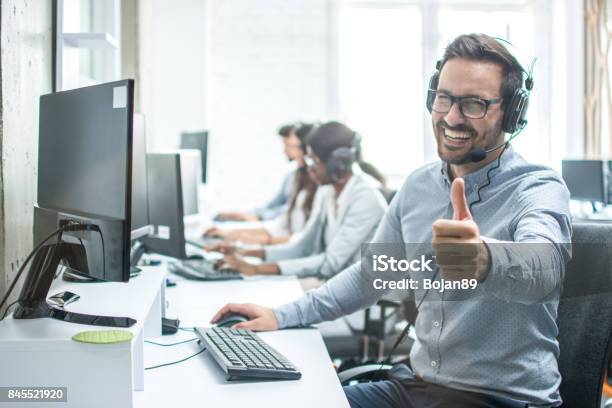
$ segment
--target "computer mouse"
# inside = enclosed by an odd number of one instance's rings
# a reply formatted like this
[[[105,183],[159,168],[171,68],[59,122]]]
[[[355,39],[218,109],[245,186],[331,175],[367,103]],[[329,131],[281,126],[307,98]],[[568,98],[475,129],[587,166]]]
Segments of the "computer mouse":
[[[247,317],[247,316],[239,314],[226,314],[216,322],[216,326],[219,327],[231,327],[235,324],[247,321],[251,320]]]

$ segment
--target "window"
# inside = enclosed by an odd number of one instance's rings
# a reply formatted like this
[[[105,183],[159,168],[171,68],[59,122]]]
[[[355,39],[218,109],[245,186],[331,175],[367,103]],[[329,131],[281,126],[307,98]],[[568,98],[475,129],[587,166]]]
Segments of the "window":
[[[372,0],[346,0],[341,8],[339,29],[340,97],[341,110],[348,125],[363,134],[365,157],[392,179],[400,179],[427,160],[437,157],[431,140],[430,117],[424,106],[425,89],[436,58],[441,58],[445,46],[459,34],[481,32],[509,41],[512,45],[507,46],[526,70],[537,56],[534,75],[535,86],[531,96],[528,117],[529,124],[523,133],[512,142],[515,147],[528,161],[557,166],[558,153],[553,151],[551,136],[554,97],[551,80],[555,73],[552,67],[552,18],[554,10],[544,7],[535,0],[508,0],[496,2],[473,0],[391,0],[383,3]]]
[[[340,100],[342,112],[347,124],[363,136],[364,158],[374,164],[387,175],[403,175],[423,164],[423,122],[424,98],[421,61],[422,56],[421,41],[421,14],[418,7],[387,8],[350,7],[340,10],[340,52],[339,57],[340,77]],[[389,146],[393,146],[394,155],[389,156]]]
[[[63,90],[116,80],[120,78],[120,0],[56,0],[56,14],[55,29],[56,35],[55,76],[55,90]]]

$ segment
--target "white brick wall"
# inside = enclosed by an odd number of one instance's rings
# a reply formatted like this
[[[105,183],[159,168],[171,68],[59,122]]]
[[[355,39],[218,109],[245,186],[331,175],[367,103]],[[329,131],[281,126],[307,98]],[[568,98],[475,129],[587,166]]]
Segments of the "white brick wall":
[[[2,90],[2,106],[0,110],[0,151],[2,152],[0,186],[0,299],[4,294],[4,290],[12,281],[17,271],[32,248],[33,216],[33,205],[36,200],[38,145],[38,119],[39,95],[51,92],[51,2],[3,0],[1,4],[0,42],[1,56],[0,74]],[[18,296],[23,278],[13,293],[9,302]]]
[[[141,7],[152,7],[152,3],[160,4],[140,15],[146,19],[156,22],[151,28],[163,35],[165,41],[147,45],[142,63],[149,55],[155,55],[155,61],[165,60],[178,72],[178,66],[192,63],[187,59],[176,61],[171,59],[178,52],[170,47],[183,47],[182,56],[202,52],[199,43],[206,47],[204,71],[206,115],[204,126],[211,130],[208,192],[214,197],[215,207],[236,208],[249,208],[263,202],[276,191],[288,167],[275,129],[282,123],[293,120],[324,120],[335,117],[337,104],[335,48],[335,0],[209,0],[202,2],[183,0],[171,3],[176,9],[167,17],[169,10],[164,1],[155,0],[147,6],[141,2]],[[181,116],[161,115],[172,102],[165,98],[164,81],[170,80],[161,76],[161,68],[144,65],[143,70],[158,70],[154,81],[144,82],[143,101],[149,95],[155,98],[156,109],[144,114],[157,116],[148,120],[155,125],[156,143],[163,143],[159,131],[169,132],[172,127],[166,123],[178,120],[190,121],[187,117],[196,113],[185,113]],[[188,36],[193,30],[186,26],[184,33],[168,31],[167,18],[176,19],[182,14],[182,24],[194,24],[201,17],[202,3],[205,16],[201,22],[206,37],[197,40]],[[192,89],[186,89],[184,102],[199,101],[201,88],[198,78]],[[171,69],[162,69],[165,75],[172,76]],[[147,41],[146,35],[141,41]]]

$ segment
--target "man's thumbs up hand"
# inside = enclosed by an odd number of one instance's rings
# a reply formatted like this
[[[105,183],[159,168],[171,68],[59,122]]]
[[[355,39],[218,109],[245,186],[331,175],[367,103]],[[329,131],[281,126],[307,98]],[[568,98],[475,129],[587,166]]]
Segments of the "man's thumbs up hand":
[[[436,255],[436,262],[444,279],[458,280],[475,278],[481,281],[485,279],[490,267],[490,257],[488,249],[480,237],[479,228],[473,219],[468,206],[464,190],[464,180],[456,177],[451,187],[450,198],[453,209],[453,220],[441,219],[436,220],[432,227],[433,234],[432,245]]]

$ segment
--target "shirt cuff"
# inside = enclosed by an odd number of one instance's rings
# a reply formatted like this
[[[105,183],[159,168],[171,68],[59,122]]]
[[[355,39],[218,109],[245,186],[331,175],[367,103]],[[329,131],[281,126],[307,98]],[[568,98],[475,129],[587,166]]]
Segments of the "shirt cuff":
[[[276,308],[274,311],[278,325],[279,329],[287,328],[292,327],[297,327],[302,325],[301,314],[295,302],[291,302],[293,303],[288,303]]]
[[[490,255],[490,269],[484,281],[480,284],[486,293],[490,293],[503,300],[512,300],[515,289],[515,284],[518,277],[514,277],[512,273],[515,269],[511,258],[507,252],[504,244],[508,244],[508,241],[502,241],[487,237],[481,236],[481,240],[486,244]]]
[[[301,276],[303,267],[301,263],[296,260],[281,260],[276,262],[278,266],[280,271],[280,275],[289,276]]]
[[[265,246],[264,250],[265,256],[264,260],[267,262],[275,262],[286,259],[293,254],[287,252],[287,243],[282,244],[278,244],[270,245]],[[295,254],[292,256],[295,257]]]

